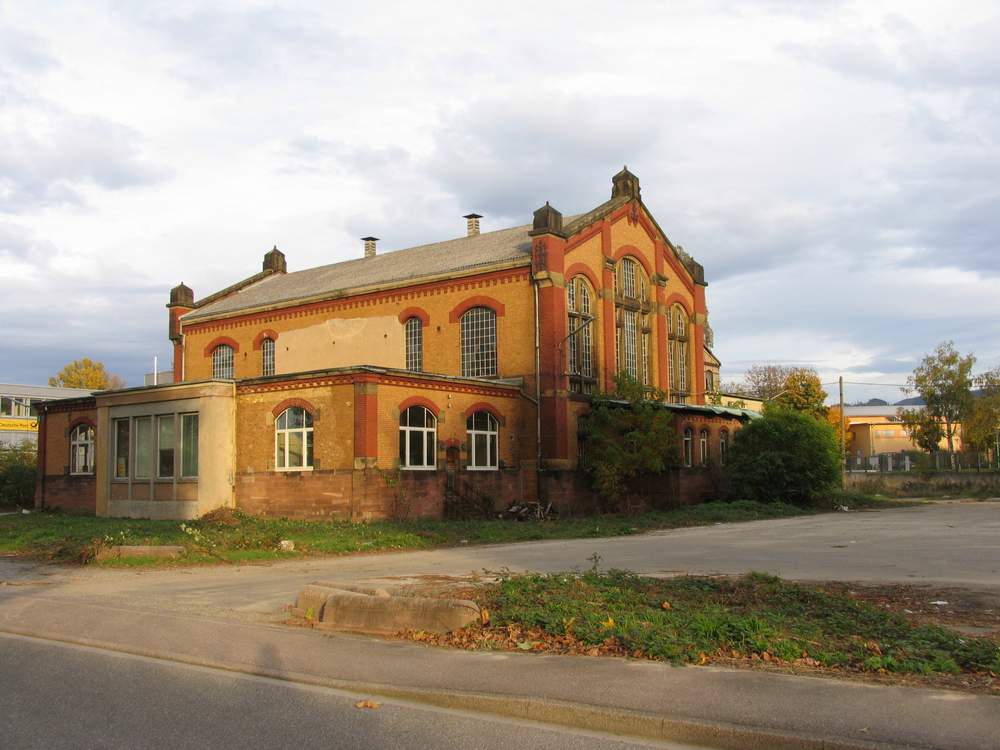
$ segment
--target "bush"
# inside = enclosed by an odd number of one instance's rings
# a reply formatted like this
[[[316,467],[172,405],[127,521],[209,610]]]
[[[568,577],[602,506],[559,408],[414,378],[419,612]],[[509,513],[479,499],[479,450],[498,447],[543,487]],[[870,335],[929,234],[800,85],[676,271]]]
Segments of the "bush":
[[[763,417],[754,420],[735,433],[729,469],[734,497],[765,502],[779,500],[802,505],[814,501],[839,480],[840,459],[833,426],[805,414],[786,409],[772,408]]]
[[[8,447],[0,446],[0,505],[12,505],[29,506],[33,504],[33,500],[35,485],[36,457],[34,451],[28,448],[18,446]]]

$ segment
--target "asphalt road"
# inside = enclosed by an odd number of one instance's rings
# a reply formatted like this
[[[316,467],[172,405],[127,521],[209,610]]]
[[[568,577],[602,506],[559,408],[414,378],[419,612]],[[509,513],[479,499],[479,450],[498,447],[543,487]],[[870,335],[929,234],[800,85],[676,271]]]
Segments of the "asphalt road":
[[[1,745],[6,750],[78,748],[210,748],[244,750],[251,748],[315,747],[352,749],[433,748],[620,750],[627,748],[684,746],[640,742],[604,735],[378,699],[378,709],[357,709],[354,704],[365,697],[339,691],[24,638],[0,635],[0,714],[3,718]]]
[[[616,567],[650,575],[734,573],[765,571],[796,580],[834,580],[876,583],[893,582],[962,587],[1000,595],[1000,502],[954,502],[872,512],[854,512],[663,531],[628,537],[539,542],[315,559],[267,565],[224,566],[139,572],[41,566],[0,559],[0,579],[20,585],[0,587],[0,597],[38,592],[50,597],[91,600],[135,608],[257,620],[280,617],[280,610],[305,583],[318,580],[362,581],[397,580],[426,575],[462,576],[506,567],[515,570],[551,571],[590,567],[589,556],[599,553],[602,567]]]

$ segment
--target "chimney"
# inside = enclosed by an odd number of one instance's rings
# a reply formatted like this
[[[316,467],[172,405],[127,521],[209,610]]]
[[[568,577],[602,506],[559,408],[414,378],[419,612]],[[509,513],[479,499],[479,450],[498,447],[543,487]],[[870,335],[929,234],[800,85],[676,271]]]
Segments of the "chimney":
[[[483,217],[480,215],[475,213],[471,213],[464,216],[467,220],[467,236],[471,237],[480,234],[480,224],[479,220]]]
[[[367,258],[375,257],[376,253],[376,243],[378,238],[371,236],[362,238],[364,245],[364,257]]]
[[[262,271],[271,271],[275,273],[283,274],[287,272],[287,265],[285,256],[275,245],[271,251],[267,252],[264,256],[262,267]]]

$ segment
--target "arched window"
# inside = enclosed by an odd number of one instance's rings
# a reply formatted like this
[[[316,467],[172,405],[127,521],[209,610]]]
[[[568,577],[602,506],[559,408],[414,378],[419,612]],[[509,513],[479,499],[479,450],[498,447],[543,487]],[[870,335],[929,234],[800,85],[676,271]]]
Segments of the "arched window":
[[[567,287],[568,329],[567,351],[568,359],[568,369],[571,392],[589,394],[594,392],[596,384],[594,360],[594,322],[592,293],[585,277],[581,275],[572,279]]]
[[[681,306],[675,304],[668,317],[668,354],[670,365],[670,382],[672,401],[684,404],[688,395],[688,370],[690,338],[689,333],[689,322],[687,314]]]
[[[267,376],[274,375],[275,371],[275,343],[273,339],[269,338],[265,338],[261,343],[262,376]]]
[[[234,351],[232,347],[227,344],[221,344],[214,349],[212,354],[213,368],[213,378],[218,379],[234,379]]]
[[[699,461],[702,466],[708,465],[709,460],[709,433],[707,429],[701,429],[699,437]]]
[[[288,408],[279,415],[275,423],[275,469],[280,470],[300,470],[313,468],[313,416],[302,407],[294,406]]]
[[[404,326],[405,338],[405,347],[406,369],[418,372],[423,370],[423,361],[422,354],[423,350],[422,341],[422,337],[423,323],[420,318],[414,316],[407,319]]]
[[[436,416],[423,406],[412,406],[400,413],[399,453],[400,469],[425,470],[434,469],[436,465]]]
[[[460,323],[461,327],[461,358],[462,376],[467,377],[482,377],[495,376],[497,372],[497,349],[496,314],[492,309],[480,306],[471,308],[462,315]]]
[[[650,385],[650,328],[649,315],[651,308],[648,299],[648,283],[643,269],[633,258],[625,257],[616,264],[616,293],[615,297],[616,317],[616,368],[646,385]]]
[[[693,429],[689,427],[686,427],[683,433],[683,463],[685,467],[691,467],[693,463]]]
[[[92,475],[94,471],[95,431],[93,426],[88,424],[80,424],[73,429],[70,436],[70,473],[74,475]]]
[[[468,470],[495,470],[499,468],[498,449],[498,433],[499,423],[493,415],[486,411],[476,411],[467,418],[467,425],[469,452]]]
[[[719,456],[721,465],[725,465],[727,461],[729,442],[729,435],[728,430],[724,428],[720,431],[719,446]]]

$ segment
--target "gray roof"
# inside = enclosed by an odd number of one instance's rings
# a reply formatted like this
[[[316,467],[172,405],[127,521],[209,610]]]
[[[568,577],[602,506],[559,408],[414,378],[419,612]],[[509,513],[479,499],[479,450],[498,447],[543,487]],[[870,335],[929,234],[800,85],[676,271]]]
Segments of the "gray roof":
[[[844,416],[896,416],[899,405],[876,405],[870,406],[866,405],[854,406],[844,406]],[[925,405],[908,405],[907,408],[918,410],[923,410]]]
[[[83,389],[43,386],[12,384],[0,384],[0,395],[9,396],[28,397],[32,399],[45,400],[71,398],[91,395],[94,391]]]
[[[516,227],[378,254],[372,258],[359,258],[291,273],[270,275],[223,298],[198,308],[183,316],[184,321],[313,298],[331,297],[372,286],[458,272],[513,262],[531,263],[530,225]]]

